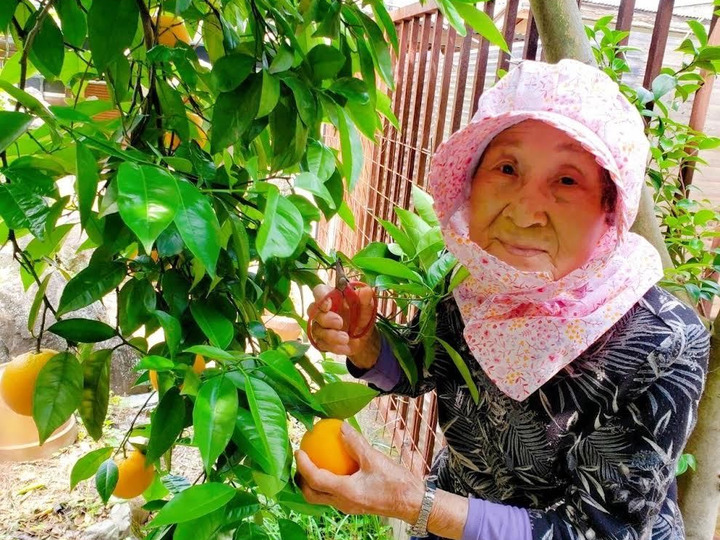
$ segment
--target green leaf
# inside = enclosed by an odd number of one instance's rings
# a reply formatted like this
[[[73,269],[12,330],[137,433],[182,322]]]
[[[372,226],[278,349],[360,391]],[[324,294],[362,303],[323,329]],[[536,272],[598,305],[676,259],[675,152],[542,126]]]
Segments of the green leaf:
[[[480,10],[472,4],[464,2],[460,0],[450,0],[450,2],[457,12],[464,20],[468,24],[477,32],[491,43],[497,46],[502,50],[509,53],[509,48],[501,32],[497,27],[492,19],[485,12]]]
[[[277,104],[280,97],[280,81],[266,70],[263,70],[262,75],[262,93],[258,110],[256,117],[259,118],[266,116],[274,109]]]
[[[306,83],[293,73],[281,76],[284,84],[290,88],[293,94],[296,104],[298,113],[302,121],[306,126],[311,127],[315,126],[318,114],[318,106],[315,96]]]
[[[113,453],[113,447],[103,447],[89,452],[75,462],[71,471],[70,478],[70,489],[72,490],[78,483],[91,477],[96,474],[101,464]]]
[[[12,19],[18,4],[20,0],[5,0],[2,2],[0,2],[0,34],[5,34],[5,31]]]
[[[390,89],[394,90],[393,70],[390,52],[387,42],[382,32],[376,23],[359,9],[355,8],[354,12],[359,18],[361,23],[370,39],[370,53],[381,76]]]
[[[96,159],[90,150],[82,143],[78,141],[76,151],[76,162],[77,170],[76,187],[81,223],[84,228],[91,213],[97,192],[99,177],[99,173]]]
[[[378,218],[376,218],[383,227],[390,235],[393,240],[398,244],[407,257],[411,259],[415,257],[416,251],[416,247],[408,235],[402,230],[391,222]]]
[[[84,44],[87,33],[87,23],[85,15],[76,0],[58,0],[55,5],[62,27],[62,33],[66,41],[75,47],[82,48]]]
[[[179,202],[178,184],[174,176],[166,170],[162,168],[125,162],[120,165],[117,178],[118,186],[118,209],[123,220],[139,239],[147,254],[151,252],[153,243],[162,232],[174,219]]]
[[[256,241],[257,250],[262,260],[267,261],[272,258],[288,258],[294,253],[303,237],[303,220],[299,210],[289,201],[281,195],[278,188],[273,185],[268,185],[267,200],[263,220],[258,230]]]
[[[421,239],[425,237],[430,231],[430,226],[418,215],[409,211],[399,207],[395,207],[394,210],[397,215],[403,231],[409,236],[415,247],[417,249],[420,243]]]
[[[202,457],[205,471],[209,473],[215,462],[227,445],[231,438],[234,429],[238,406],[237,390],[230,380],[222,375],[211,379],[203,383],[198,393],[193,411],[194,443],[198,448]]]
[[[339,50],[331,45],[323,44],[318,44],[310,50],[307,56],[307,60],[312,69],[315,80],[331,79],[335,77],[345,64],[346,59],[344,54]]]
[[[29,53],[29,58],[38,69],[49,79],[51,79],[59,75],[62,69],[65,49],[63,41],[63,36],[53,17],[47,16],[41,21],[39,30],[36,34]],[[36,24],[34,16],[27,22],[26,31]]]
[[[279,529],[282,540],[307,540],[308,536],[304,529],[298,524],[288,519],[279,519],[278,521]]]
[[[219,311],[206,302],[193,302],[190,306],[191,313],[203,332],[208,338],[213,345],[221,349],[227,348],[233,339],[234,333],[233,323],[228,319]]]
[[[88,29],[89,45],[95,67],[100,71],[104,71],[108,64],[132,45],[132,41],[138,28],[139,18],[139,10],[137,0],[101,0],[92,2],[88,15]]]
[[[697,38],[700,46],[705,47],[708,42],[708,34],[704,24],[697,20],[688,20],[687,23],[690,27]]]
[[[29,187],[22,183],[13,183],[9,184],[0,184],[0,215],[10,229],[29,229],[35,236],[41,240],[45,238],[45,226],[49,209],[42,196],[35,192]]]
[[[250,522],[243,522],[233,535],[233,540],[270,540],[267,532],[257,524]]]
[[[421,276],[400,262],[389,259],[376,257],[357,257],[353,259],[353,263],[363,271],[396,277],[401,279],[405,279],[417,283],[423,283]]]
[[[102,462],[95,475],[95,480],[96,488],[104,503],[107,503],[117,484],[119,476],[119,471],[117,465],[112,458],[109,458],[103,462]]]
[[[315,175],[323,182],[329,179],[336,169],[336,161],[335,156],[331,149],[318,140],[310,140],[306,152],[307,170]]]
[[[82,399],[78,411],[89,434],[96,442],[102,435],[103,427],[107,413],[109,400],[110,362],[113,350],[106,349],[93,352],[82,364],[83,374],[83,390]]]
[[[26,132],[33,120],[32,116],[21,112],[9,111],[0,111],[0,152],[4,151],[22,135]]]
[[[677,78],[671,75],[663,73],[657,76],[652,83],[652,90],[655,101],[673,90],[677,85]]]
[[[182,340],[182,327],[180,321],[171,315],[160,310],[153,312],[163,329],[165,336],[165,340],[169,350],[171,357],[174,357]]]
[[[262,76],[254,75],[249,77],[243,84],[231,92],[223,92],[218,96],[213,111],[211,137],[211,153],[217,153],[238,142],[251,125],[258,113],[262,94],[263,80]]]
[[[85,307],[102,298],[120,284],[126,276],[126,268],[124,264],[119,262],[100,262],[91,265],[81,271],[67,283],[62,293],[58,307],[58,317],[70,312]]]
[[[370,96],[367,84],[363,80],[353,77],[343,77],[334,81],[329,90],[347,98],[362,105],[368,104],[370,101]]]
[[[412,186],[412,199],[415,212],[430,226],[441,226],[433,208],[433,199],[428,193],[414,184]]]
[[[213,80],[221,92],[230,92],[239,86],[249,75],[255,66],[256,60],[253,56],[249,56],[244,54],[237,53],[224,56],[215,62],[212,69],[212,76]]]
[[[48,273],[40,284],[37,291],[30,309],[29,311],[27,325],[29,332],[34,335],[34,327],[40,307],[44,300],[44,296],[48,286],[52,273]],[[0,242],[1,246],[3,242]]]
[[[219,508],[217,510],[188,522],[181,523],[177,525],[172,536],[173,540],[215,540],[218,536],[218,530],[224,525],[225,517],[225,508]]]
[[[348,186],[349,192],[353,190],[358,181],[363,168],[364,150],[355,126],[348,116],[344,109],[339,109],[336,126],[339,132],[340,137],[342,158],[345,175],[348,180]]]
[[[426,283],[428,287],[434,289],[439,284],[444,281],[449,272],[454,268],[458,261],[452,253],[446,252],[429,267],[427,271]]]
[[[245,383],[245,390],[249,406],[263,454],[268,458],[267,463],[270,467],[264,470],[271,476],[278,477],[282,475],[289,453],[289,438],[287,428],[287,419],[285,409],[279,396],[272,387],[260,380],[252,377],[247,377]]]
[[[473,399],[476,404],[479,402],[479,395],[478,390],[467,365],[463,359],[453,347],[443,340],[438,337],[435,339],[441,344],[448,354],[457,368],[464,380]]]
[[[115,329],[104,323],[99,321],[81,318],[73,318],[59,321],[50,326],[47,330],[69,341],[77,343],[95,343],[105,341],[112,338],[116,335]]]
[[[217,217],[209,200],[193,185],[187,182],[182,181],[177,183],[179,194],[179,202],[174,222],[185,244],[192,253],[201,260],[211,278],[216,276],[215,270],[220,251],[220,226]]]
[[[57,130],[57,122],[53,114],[47,109],[43,103],[33,96],[10,83],[7,79],[0,78],[0,88],[6,92],[31,112],[42,119],[46,124],[50,130],[51,136],[54,144],[60,144],[61,140],[60,136]]]
[[[269,350],[260,354],[259,359],[266,365],[261,369],[275,379],[287,384],[294,389],[312,405],[318,406],[314,397],[311,393],[306,381],[298,371],[294,364],[286,354],[278,350]]]
[[[162,397],[152,416],[150,435],[147,448],[146,459],[148,463],[156,461],[171,448],[182,431],[185,423],[185,403],[177,388],[172,387]]]
[[[155,309],[157,300],[155,291],[151,283],[147,280],[129,279],[122,287],[119,292],[117,301],[118,305],[119,324],[121,332],[125,335],[129,335],[137,330],[148,320]]]
[[[450,0],[438,0],[438,8],[443,16],[447,19],[451,26],[455,28],[459,36],[465,37],[466,33],[466,28],[463,20],[456,8],[456,4]]]
[[[147,369],[158,371],[168,371],[175,368],[175,364],[172,360],[156,355],[150,355],[142,358],[133,368],[137,371]]]
[[[163,118],[163,127],[167,130],[172,130],[181,141],[189,141],[190,135],[189,124],[185,107],[180,92],[172,87],[166,82],[161,79],[155,82]]]
[[[67,421],[80,404],[83,390],[83,371],[76,357],[69,353],[60,353],[51,358],[39,372],[33,394],[33,417],[39,433],[39,443],[43,444],[52,433]]]
[[[272,74],[283,72],[289,70],[292,66],[294,62],[294,54],[293,50],[283,43],[279,48],[269,67],[269,73]]]
[[[318,402],[325,410],[330,417],[342,419],[348,418],[354,415],[365,407],[372,399],[378,395],[377,391],[363,384],[343,381],[328,383],[315,393],[315,397]]]
[[[330,208],[335,209],[335,203],[331,193],[329,191],[322,180],[315,174],[311,172],[303,172],[296,176],[294,180],[294,184],[296,188],[304,189],[316,196],[324,200]]]
[[[185,350],[182,352],[188,353],[199,354],[203,356],[208,360],[223,360],[229,362],[233,362],[237,360],[237,357],[230,353],[216,347],[201,345],[196,345]]]
[[[176,523],[184,523],[208,514],[228,504],[236,496],[237,490],[226,484],[215,482],[192,486],[180,492],[163,507],[148,525],[153,528]]]
[[[456,267],[457,269],[454,274],[452,278],[447,292],[450,293],[461,283],[470,275],[468,270],[463,266],[459,266],[461,267]]]

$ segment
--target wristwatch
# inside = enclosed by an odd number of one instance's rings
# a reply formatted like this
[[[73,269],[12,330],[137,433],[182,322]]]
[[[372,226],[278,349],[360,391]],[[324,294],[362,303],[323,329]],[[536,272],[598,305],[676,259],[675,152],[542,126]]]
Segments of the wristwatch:
[[[420,513],[415,523],[407,532],[411,535],[420,538],[426,538],[429,534],[427,530],[428,522],[435,497],[436,486],[434,482],[426,479],[425,484],[426,490],[422,501]]]

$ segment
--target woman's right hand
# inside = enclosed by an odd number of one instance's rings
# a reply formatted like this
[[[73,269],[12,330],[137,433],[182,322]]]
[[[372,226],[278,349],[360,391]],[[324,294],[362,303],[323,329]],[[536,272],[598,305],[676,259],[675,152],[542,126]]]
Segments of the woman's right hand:
[[[347,334],[348,323],[341,315],[330,310],[332,304],[330,299],[325,299],[334,287],[326,284],[320,284],[313,288],[314,301],[308,308],[308,315],[317,311],[314,319],[308,321],[308,333],[311,332],[318,349],[322,351],[347,356],[353,364],[362,369],[369,369],[375,365],[380,351],[380,336],[374,322],[375,314],[375,290],[371,287],[359,287],[356,291],[359,299],[360,313],[357,326],[363,328],[373,320],[371,327],[363,337],[352,338]]]

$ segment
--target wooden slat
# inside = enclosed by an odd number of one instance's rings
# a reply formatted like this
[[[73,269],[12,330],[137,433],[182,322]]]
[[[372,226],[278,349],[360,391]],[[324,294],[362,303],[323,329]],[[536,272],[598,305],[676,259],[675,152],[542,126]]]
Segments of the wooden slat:
[[[616,30],[627,31],[631,30],[633,19],[636,0],[621,0],[619,8],[616,26]],[[629,40],[629,36],[618,43],[622,46],[627,45]]]
[[[651,87],[652,82],[659,73],[661,68],[670,28],[675,0],[662,0],[659,5],[652,36],[644,80],[642,85],[648,89]]]
[[[435,112],[437,116],[437,120],[432,147],[433,153],[442,141],[444,134],[444,125],[450,84],[452,75],[456,36],[456,32],[453,27],[448,29],[447,36],[447,41],[445,45],[443,63],[443,72],[440,87],[440,98],[438,107]]]
[[[409,153],[405,176],[417,182],[419,177],[414,174],[415,165],[418,160],[418,153],[422,153],[422,147],[418,147],[419,141],[421,141],[420,126],[421,117],[423,112],[423,102],[428,100],[424,92],[426,85],[426,73],[430,54],[428,50],[430,46],[431,33],[433,29],[433,14],[426,14],[423,21],[421,37],[418,52],[418,77],[415,83],[415,93],[413,105],[414,110],[409,140]],[[408,188],[406,198],[408,200],[410,191]],[[427,123],[425,117],[424,124]]]
[[[409,19],[421,17],[425,15],[434,13],[438,11],[438,7],[435,0],[427,0],[422,6],[419,2],[408,6],[399,8],[395,10],[390,14],[392,19],[395,23],[398,23]]]
[[[433,150],[429,149],[430,135],[432,128],[437,78],[438,78],[439,58],[442,44],[443,28],[443,15],[438,11],[435,15],[434,30],[431,47],[432,49],[429,73],[427,79],[427,91],[424,98],[424,109],[422,130],[421,153],[419,159],[417,182],[422,187],[426,186],[425,177],[426,164],[429,158],[429,153]]]
[[[489,48],[490,42],[484,38],[478,42],[478,49],[476,57],[475,75],[471,100],[471,117],[476,113],[478,106],[478,100],[484,89],[486,79],[489,54]],[[484,12],[492,19],[494,19],[494,14],[495,0],[490,0],[485,3]]]
[[[462,42],[459,63],[456,69],[456,90],[453,107],[451,128],[451,132],[457,131],[462,123],[462,115],[464,107],[466,89],[471,49],[474,36],[473,29],[466,24],[466,35]]]
[[[536,60],[537,54],[539,35],[537,24],[533,15],[532,10],[530,10],[528,16],[527,27],[524,46],[523,58],[532,60]]]
[[[408,150],[407,142],[409,137],[409,128],[413,85],[417,79],[417,72],[415,68],[417,53],[417,44],[420,24],[417,18],[410,20],[410,46],[407,55],[406,75],[403,81],[402,104],[402,112],[400,118],[401,132],[398,138],[398,147],[391,171],[394,179],[392,194],[388,203],[392,205],[387,210],[387,217],[394,216],[391,208],[401,200],[401,194],[406,182],[403,176],[403,167]]]
[[[504,20],[503,33],[504,37],[509,49],[512,50],[512,46],[514,41],[519,1],[520,0],[508,0],[507,2]],[[497,74],[496,78],[499,79],[500,70],[507,71],[509,68],[510,54],[503,51],[500,51]]]
[[[426,473],[430,470],[429,466],[432,461],[436,437],[435,434],[437,426],[437,397],[436,392],[433,391],[431,395],[429,407],[429,413],[427,421],[427,430],[425,436],[425,446],[423,454],[424,460],[427,466]]]

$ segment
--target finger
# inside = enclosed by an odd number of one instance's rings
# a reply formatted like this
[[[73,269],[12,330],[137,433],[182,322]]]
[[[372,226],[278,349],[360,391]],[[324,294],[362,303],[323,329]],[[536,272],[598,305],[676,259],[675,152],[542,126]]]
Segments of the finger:
[[[376,314],[375,291],[373,287],[366,286],[368,287],[360,287],[356,290],[359,300],[360,306],[359,327],[364,328]]]
[[[330,285],[326,284],[319,284],[314,287],[312,292],[314,297],[315,302],[319,311],[324,312],[329,311],[332,304],[331,300],[326,297],[333,291],[334,287]]]
[[[349,355],[351,352],[350,339],[347,333],[341,331],[324,329],[318,325],[314,325],[309,329],[317,347],[322,351],[329,352],[340,355]]]
[[[337,313],[331,311],[325,312],[319,311],[314,319],[317,323],[320,326],[327,329],[339,330],[343,330],[344,321],[341,315]]]
[[[343,422],[341,429],[344,444],[348,452],[351,456],[359,465],[361,470],[367,468],[371,461],[373,449],[369,444],[366,439],[347,422]]]
[[[343,478],[326,470],[318,468],[310,459],[308,455],[302,450],[297,450],[295,454],[297,469],[302,478],[302,485],[326,494],[334,494],[342,491],[340,484],[342,483]]]

